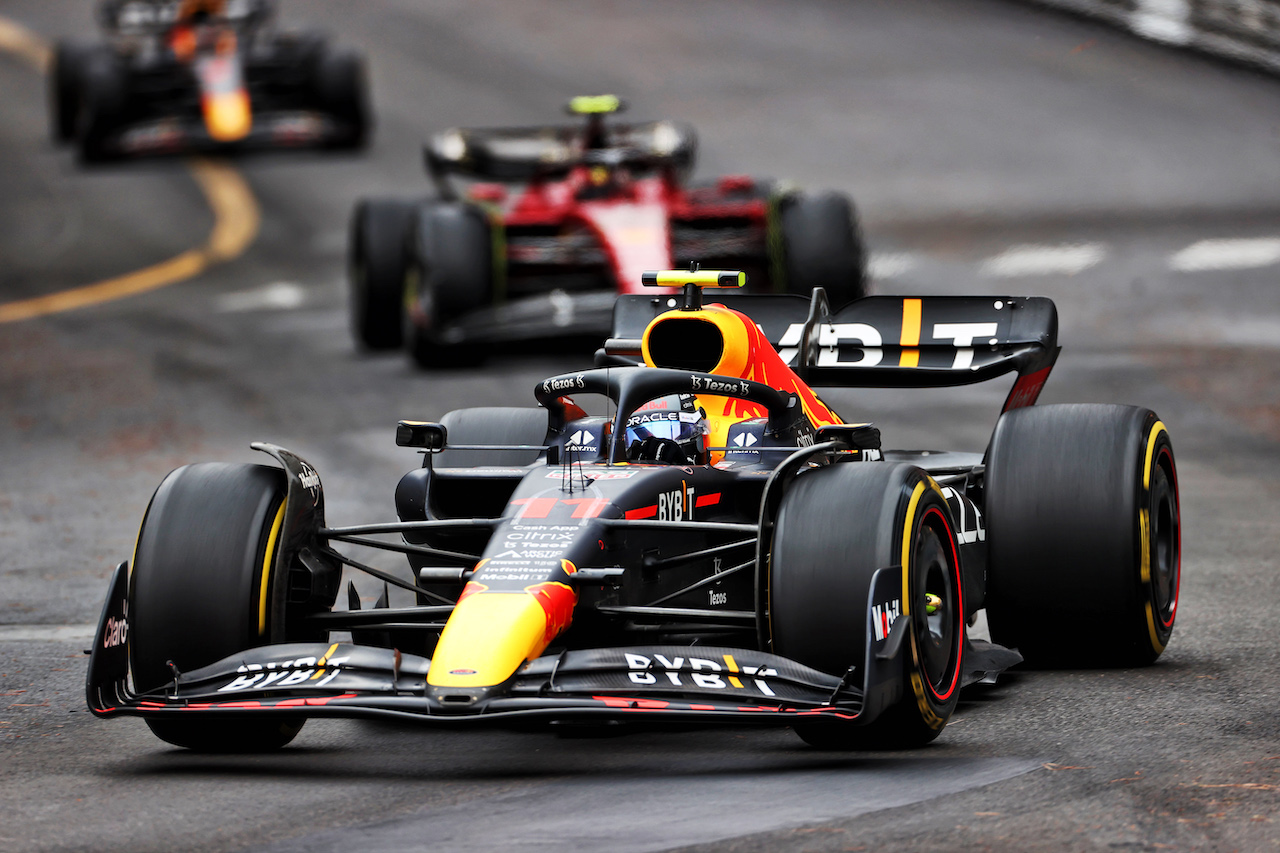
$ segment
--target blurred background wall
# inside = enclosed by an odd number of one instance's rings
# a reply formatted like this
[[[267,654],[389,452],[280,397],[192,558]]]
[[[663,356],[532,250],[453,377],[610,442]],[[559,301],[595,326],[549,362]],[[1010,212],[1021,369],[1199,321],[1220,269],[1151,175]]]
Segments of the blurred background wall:
[[[1280,73],[1280,0],[1032,0],[1043,5],[1055,7],[1106,20],[1145,38],[1164,43],[1203,51],[1259,66]]]

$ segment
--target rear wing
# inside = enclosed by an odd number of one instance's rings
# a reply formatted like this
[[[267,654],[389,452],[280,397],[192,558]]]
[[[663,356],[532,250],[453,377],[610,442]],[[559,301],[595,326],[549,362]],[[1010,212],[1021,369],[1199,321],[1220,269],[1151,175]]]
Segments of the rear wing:
[[[634,169],[674,168],[678,171],[691,170],[696,154],[696,134],[691,126],[674,120],[633,124],[612,123],[608,125],[606,145],[601,148],[587,148],[583,125],[501,128],[453,128],[437,134],[423,149],[428,172],[438,186],[450,175],[476,180],[519,183],[561,175],[577,165],[625,166]]]
[[[1014,371],[1019,375],[1002,410],[1033,405],[1057,357],[1057,313],[1054,303],[1045,297],[971,296],[864,296],[833,313],[820,287],[809,300],[795,295],[706,295],[707,302],[718,302],[749,316],[795,373],[810,387],[940,387],[979,383]],[[670,297],[620,296],[615,304],[613,335],[600,355],[604,357],[634,357],[640,354],[640,341],[649,322],[672,307]]]

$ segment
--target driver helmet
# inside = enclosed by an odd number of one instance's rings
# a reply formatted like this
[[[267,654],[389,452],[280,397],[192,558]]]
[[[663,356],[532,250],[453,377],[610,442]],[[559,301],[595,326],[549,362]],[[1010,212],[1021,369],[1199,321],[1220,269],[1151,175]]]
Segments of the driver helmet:
[[[625,435],[628,458],[634,461],[651,461],[696,464],[707,462],[707,437],[710,431],[704,412],[697,404],[697,398],[690,393],[657,398],[638,408],[627,420]],[[675,458],[671,444],[677,445],[684,458]]]
[[[186,22],[200,23],[208,19],[223,16],[225,7],[225,0],[184,0],[178,12],[178,20]]]

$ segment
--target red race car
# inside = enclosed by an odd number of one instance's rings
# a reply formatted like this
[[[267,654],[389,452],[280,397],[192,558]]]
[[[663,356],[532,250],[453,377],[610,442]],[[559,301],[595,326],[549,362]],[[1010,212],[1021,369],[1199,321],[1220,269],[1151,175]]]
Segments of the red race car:
[[[474,362],[489,343],[573,335],[607,336],[615,298],[618,294],[637,292],[642,270],[699,264],[746,270],[755,291],[806,294],[821,285],[838,307],[866,294],[865,251],[854,206],[844,193],[802,193],[779,182],[734,175],[707,182],[689,182],[698,145],[692,127],[672,120],[627,124],[605,120],[625,106],[616,96],[574,97],[567,110],[586,119],[583,124],[524,128],[450,129],[434,137],[424,152],[437,195],[426,199],[365,199],[352,216],[349,260],[353,333],[361,346],[374,351],[406,346],[419,366]]]

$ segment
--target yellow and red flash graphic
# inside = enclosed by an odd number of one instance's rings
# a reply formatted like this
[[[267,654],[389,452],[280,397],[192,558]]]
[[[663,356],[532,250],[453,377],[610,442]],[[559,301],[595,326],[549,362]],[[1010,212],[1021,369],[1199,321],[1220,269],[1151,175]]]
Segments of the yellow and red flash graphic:
[[[538,657],[557,636],[570,626],[578,598],[577,593],[569,584],[557,580],[532,584],[519,591],[497,591],[473,580],[466,585],[440,637],[428,675],[428,684],[439,687],[490,687],[506,681],[527,661]],[[574,563],[561,559],[560,566],[566,577],[577,571]],[[486,560],[476,566],[480,572]]]

